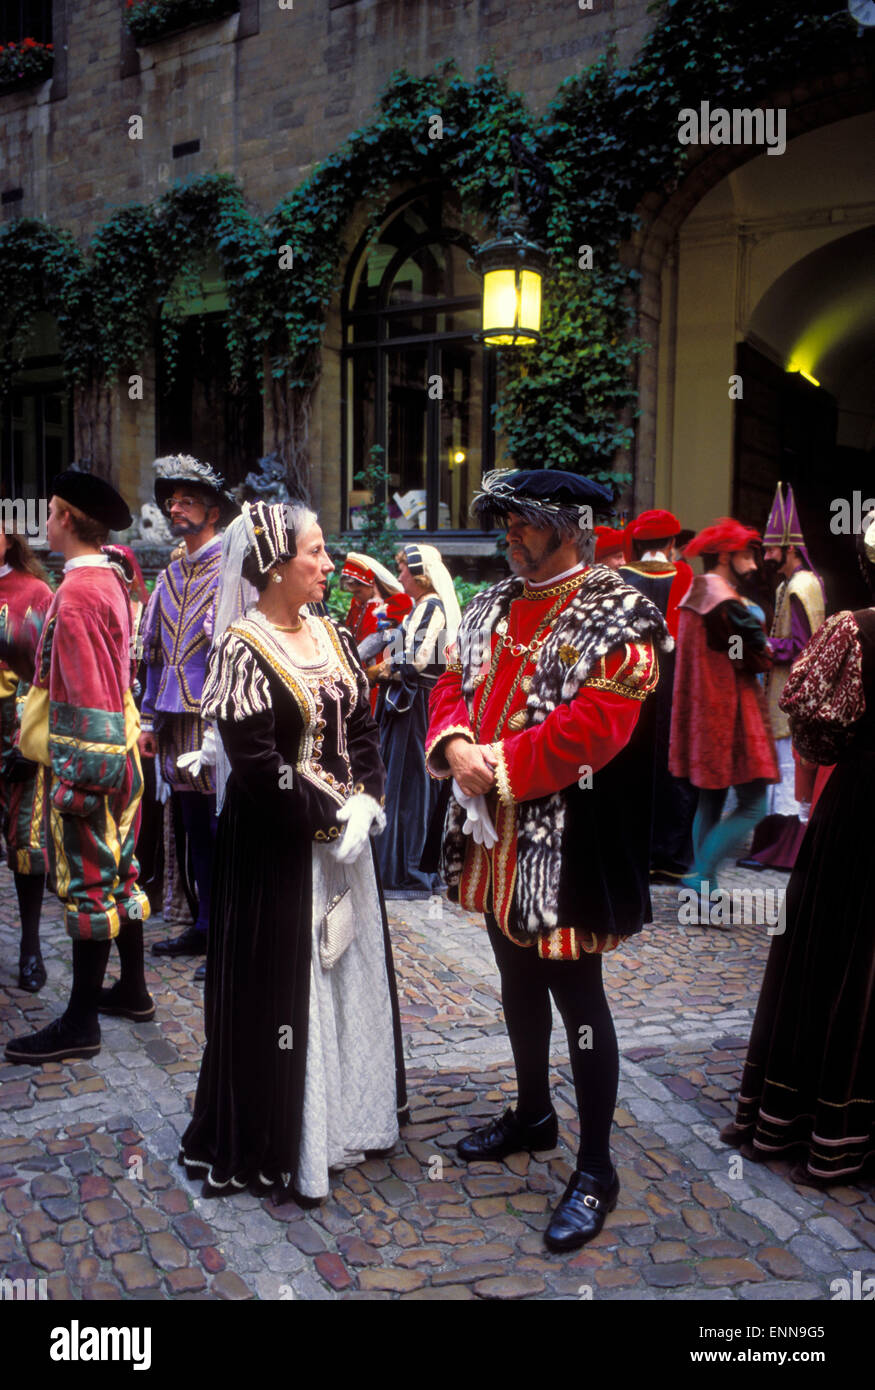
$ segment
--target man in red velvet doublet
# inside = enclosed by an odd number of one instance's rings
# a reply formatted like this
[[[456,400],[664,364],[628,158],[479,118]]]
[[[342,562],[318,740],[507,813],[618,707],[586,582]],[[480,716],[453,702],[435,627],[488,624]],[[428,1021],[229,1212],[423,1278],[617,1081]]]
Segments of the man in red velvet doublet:
[[[142,922],[150,913],[147,896],[138,888],[135,846],[142,778],[137,743],[140,722],[131,691],[132,665],[130,607],[123,583],[100,548],[110,529],[125,529],[132,519],[124,500],[101,478],[70,469],[55,480],[47,531],[50,546],[65,556],[64,576],[45,617],[32,686],[22,715],[21,751],[50,770],[48,850],[57,891],[63,905],[66,929],[73,942],[73,986],[66,1013],[43,1029],[6,1044],[7,1060],[32,1064],[97,1054],[100,1049],[99,1009],[102,983],[112,939],[118,938],[123,971],[149,1001],[142,972]]]
[[[513,577],[476,596],[466,607],[457,646],[448,650],[448,667],[431,697],[426,753],[432,775],[454,778],[444,831],[441,867],[451,893],[469,910],[484,911],[502,982],[502,999],[517,1072],[518,1108],[460,1143],[462,1159],[500,1158],[515,1150],[553,1147],[558,1130],[548,1086],[551,993],[564,1018],[580,1113],[581,1139],[577,1170],[546,1234],[550,1249],[573,1249],[593,1238],[616,1201],[618,1183],[608,1150],[618,1073],[616,1039],[601,980],[601,951],[613,949],[649,918],[648,863],[649,806],[640,816],[635,800],[635,765],[627,747],[643,702],[658,680],[657,650],[673,645],[657,608],[602,565],[586,566],[593,542],[586,513],[610,503],[610,493],[578,475],[545,470],[488,473],[473,508],[482,520],[505,519]]]

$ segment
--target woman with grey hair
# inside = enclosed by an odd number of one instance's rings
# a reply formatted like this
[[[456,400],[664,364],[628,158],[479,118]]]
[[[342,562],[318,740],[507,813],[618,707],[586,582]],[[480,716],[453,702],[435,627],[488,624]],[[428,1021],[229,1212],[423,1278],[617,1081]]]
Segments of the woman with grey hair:
[[[182,1139],[179,1160],[210,1197],[248,1188],[283,1201],[292,1195],[319,1200],[330,1191],[329,1171],[359,1162],[367,1151],[388,1149],[396,1142],[405,1096],[398,1007],[384,906],[375,870],[371,838],[383,828],[383,771],[365,676],[348,632],[315,613],[332,567],[315,514],[301,506],[246,504],[228,544],[217,612],[217,637],[203,694],[202,715],[216,722],[230,770],[219,824],[205,991],[206,1044],[191,1123]],[[243,578],[258,599],[235,621]]]

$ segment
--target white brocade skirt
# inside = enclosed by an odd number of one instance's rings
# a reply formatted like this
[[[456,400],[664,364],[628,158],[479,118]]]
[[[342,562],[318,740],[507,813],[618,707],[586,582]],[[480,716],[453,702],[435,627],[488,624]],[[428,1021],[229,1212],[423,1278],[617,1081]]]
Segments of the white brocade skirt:
[[[312,950],[306,1071],[301,1140],[295,1187],[305,1196],[319,1198],[329,1195],[329,1170],[348,1167],[364,1160],[364,1151],[390,1148],[399,1138],[394,1037],[380,903],[370,850],[367,846],[354,865],[337,866],[327,846],[314,845],[312,867],[313,891]],[[319,949],[323,918],[330,896],[347,884],[351,887],[356,934],[348,949],[329,972],[322,968]]]

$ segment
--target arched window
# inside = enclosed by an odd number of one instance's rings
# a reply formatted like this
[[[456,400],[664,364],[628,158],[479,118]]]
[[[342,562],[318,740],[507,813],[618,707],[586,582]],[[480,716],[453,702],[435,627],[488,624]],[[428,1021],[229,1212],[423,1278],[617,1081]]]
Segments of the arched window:
[[[381,444],[387,464],[390,505],[397,497],[405,501],[403,528],[429,531],[477,529],[469,515],[469,504],[484,471],[493,466],[494,446],[490,407],[495,395],[493,357],[473,338],[480,325],[480,283],[468,265],[473,242],[463,233],[446,193],[433,186],[405,196],[391,210],[377,240],[360,244],[350,264],[343,304],[344,379],[343,464],[347,501],[354,486],[354,476],[367,462],[370,448]]]

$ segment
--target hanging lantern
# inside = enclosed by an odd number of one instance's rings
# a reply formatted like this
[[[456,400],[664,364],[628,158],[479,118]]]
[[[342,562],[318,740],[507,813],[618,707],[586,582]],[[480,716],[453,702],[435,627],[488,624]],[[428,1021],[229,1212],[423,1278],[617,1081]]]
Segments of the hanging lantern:
[[[542,282],[550,261],[543,250],[527,236],[528,224],[515,203],[507,216],[499,222],[499,236],[479,248],[476,257],[477,268],[483,277],[483,297],[482,340],[488,344],[500,346],[521,346],[536,345],[540,340]]]

